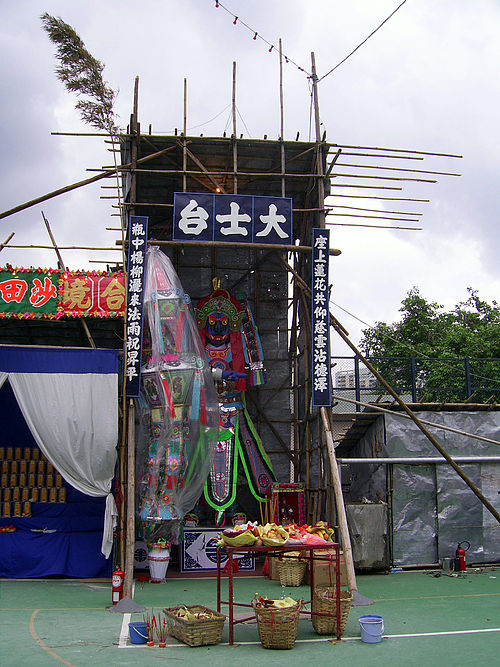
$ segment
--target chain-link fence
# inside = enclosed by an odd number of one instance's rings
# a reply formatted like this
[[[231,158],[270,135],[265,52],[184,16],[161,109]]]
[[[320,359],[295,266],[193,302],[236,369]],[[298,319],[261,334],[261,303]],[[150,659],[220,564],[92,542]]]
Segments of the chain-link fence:
[[[500,402],[500,359],[447,358],[385,357],[370,357],[369,362],[392,388],[407,402],[433,403],[438,402],[457,403],[470,402],[475,403]],[[333,411],[341,413],[363,410],[361,403],[376,401],[393,400],[391,395],[356,355],[352,357],[332,357],[332,385],[336,403]]]

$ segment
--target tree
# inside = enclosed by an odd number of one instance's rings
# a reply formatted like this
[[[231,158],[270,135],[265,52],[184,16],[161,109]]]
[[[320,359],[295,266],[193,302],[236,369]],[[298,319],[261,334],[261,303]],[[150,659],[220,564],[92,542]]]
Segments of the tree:
[[[414,286],[402,301],[401,320],[392,324],[377,322],[374,326],[364,330],[360,346],[363,352],[373,360],[377,368],[385,378],[400,393],[408,392],[415,381],[421,398],[425,392],[426,400],[465,400],[472,390],[477,400],[486,400],[492,395],[498,397],[500,393],[500,309],[496,301],[489,303],[480,299],[477,291],[469,287],[467,300],[458,303],[452,311],[444,312],[442,306],[435,302],[428,302]]]
[[[52,42],[57,45],[57,56],[61,64],[56,70],[56,75],[65,85],[67,89],[78,96],[83,95],[86,99],[79,100],[75,106],[80,112],[82,119],[97,129],[104,130],[114,136],[119,131],[115,124],[115,115],[113,109],[113,104],[116,94],[103,79],[104,64],[92,56],[86,48],[84,43],[74,29],[60,18],[56,18],[44,12],[41,17],[44,28]]]
[[[48,33],[50,39],[57,47],[57,57],[61,65],[55,69],[56,75],[64,84],[67,90],[85,98],[79,100],[75,106],[79,111],[83,121],[98,129],[103,130],[111,135],[113,142],[119,143],[118,134],[120,130],[116,124],[113,106],[116,94],[103,78],[104,64],[91,55],[84,43],[74,29],[60,18],[56,18],[45,12],[41,17],[44,30]],[[120,177],[116,171],[116,181],[123,242],[125,237],[126,221],[126,214],[121,202]],[[113,152],[114,166],[118,168],[116,152]],[[125,267],[125,246],[122,242],[123,253],[123,264]]]

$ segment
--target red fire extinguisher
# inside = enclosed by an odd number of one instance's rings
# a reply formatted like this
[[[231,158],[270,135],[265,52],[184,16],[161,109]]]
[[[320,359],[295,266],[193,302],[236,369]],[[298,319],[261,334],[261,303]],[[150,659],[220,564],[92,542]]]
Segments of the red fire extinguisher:
[[[113,572],[112,579],[112,601],[114,605],[118,603],[123,597],[124,577],[124,572],[120,569],[118,569]]]
[[[465,555],[467,550],[470,548],[470,543],[467,541],[463,541],[458,544],[456,551],[456,563],[455,570],[460,571],[466,571],[466,559]],[[464,544],[468,544],[466,548],[462,548]]]

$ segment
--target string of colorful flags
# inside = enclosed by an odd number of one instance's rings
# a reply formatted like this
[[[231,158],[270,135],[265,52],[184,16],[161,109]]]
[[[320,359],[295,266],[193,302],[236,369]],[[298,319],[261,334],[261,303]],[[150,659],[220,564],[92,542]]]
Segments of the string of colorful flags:
[[[252,39],[255,41],[260,40],[268,46],[269,54],[277,50],[274,44],[273,44],[263,37],[253,28],[246,23],[239,17],[217,0],[215,0],[215,8],[220,8],[227,12],[232,17],[234,26],[241,25],[247,29],[252,35]],[[307,70],[296,63],[288,56],[283,53],[283,57],[286,63],[292,63],[299,71],[304,72],[307,76],[307,78],[311,78],[311,74]]]

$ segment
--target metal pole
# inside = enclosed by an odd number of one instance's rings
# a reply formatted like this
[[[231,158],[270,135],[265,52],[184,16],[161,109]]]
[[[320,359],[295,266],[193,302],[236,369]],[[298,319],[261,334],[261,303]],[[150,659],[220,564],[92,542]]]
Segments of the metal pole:
[[[343,457],[336,460],[340,463],[345,464],[370,464],[374,465],[381,464],[396,464],[413,465],[436,464],[443,464],[448,462],[441,457],[411,457],[407,458],[401,457],[357,457],[351,458]],[[500,456],[463,456],[459,457],[452,457],[456,463],[500,463]]]

